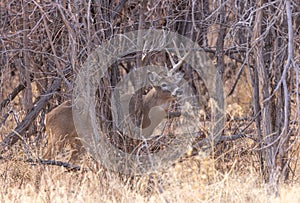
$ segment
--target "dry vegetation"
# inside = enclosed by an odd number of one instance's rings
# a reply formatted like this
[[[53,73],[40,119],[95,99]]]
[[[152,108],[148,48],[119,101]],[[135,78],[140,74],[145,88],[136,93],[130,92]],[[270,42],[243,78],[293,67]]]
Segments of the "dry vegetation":
[[[298,0],[247,0],[243,1],[231,0],[168,1],[160,0],[116,0],[112,1],[100,0],[83,0],[76,3],[67,0],[55,1],[23,0],[0,0],[0,101],[1,105],[0,124],[0,202],[296,202],[300,202],[300,141],[299,137],[300,105],[299,95],[300,33],[300,5]],[[86,59],[97,47],[116,34],[141,29],[166,29],[178,33],[191,39],[205,51],[215,63],[216,69],[224,86],[224,91],[226,106],[226,120],[220,140],[213,146],[213,150],[205,150],[200,143],[210,137],[208,133],[212,107],[208,105],[210,87],[204,86],[208,83],[187,64],[182,64],[177,72],[182,72],[201,104],[201,135],[191,149],[172,166],[150,174],[128,176],[107,170],[95,161],[87,154],[83,154],[79,161],[82,170],[76,171],[53,164],[48,165],[29,161],[39,159],[45,152],[47,144],[44,122],[46,113],[62,102],[71,98],[74,80]],[[179,61],[179,56],[149,51],[146,55],[138,52],[129,54],[112,64],[101,81],[101,87],[98,91],[101,101],[97,101],[98,109],[97,115],[105,120],[100,126],[108,132],[113,132],[109,139],[120,145],[124,144],[126,150],[139,144],[129,139],[120,143],[120,132],[116,133],[111,125],[110,93],[123,76],[140,67],[148,65],[157,65],[172,68],[172,60]],[[140,90],[140,96],[150,88]]]
[[[1,202],[300,202],[300,194],[299,175],[296,175],[294,181],[289,184],[280,184],[279,193],[277,197],[271,194],[268,190],[269,186],[263,183],[255,164],[257,159],[250,154],[246,154],[238,158],[232,158],[230,162],[218,159],[213,159],[203,156],[198,156],[184,160],[165,170],[156,174],[151,174],[133,178],[121,176],[117,174],[101,169],[96,172],[89,171],[79,172],[69,172],[63,168],[55,166],[30,165],[19,161],[1,161]],[[221,165],[222,169],[216,167],[216,165]]]

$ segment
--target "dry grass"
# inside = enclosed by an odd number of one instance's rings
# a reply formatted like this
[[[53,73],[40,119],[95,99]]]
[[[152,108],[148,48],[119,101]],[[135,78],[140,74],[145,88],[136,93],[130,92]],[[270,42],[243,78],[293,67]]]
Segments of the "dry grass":
[[[234,158],[230,162],[225,164],[224,160],[214,160],[204,156],[199,156],[182,160],[171,167],[159,173],[131,178],[118,175],[100,168],[97,172],[92,172],[95,170],[89,170],[77,172],[68,172],[64,168],[53,166],[32,165],[19,161],[7,161],[1,160],[0,165],[0,202],[108,202],[300,202],[300,183],[281,184],[279,190],[280,195],[276,197],[268,195],[267,186],[263,184],[255,166],[244,164],[242,159],[254,159],[248,155],[239,160]],[[87,166],[93,163],[90,161],[86,161],[83,167],[88,168]],[[294,179],[299,181],[299,172]],[[227,165],[227,167],[217,167],[223,165]]]
[[[258,158],[253,148],[255,144],[248,140],[241,140],[229,143],[221,147],[222,154],[216,154],[217,158],[213,159],[202,154],[191,158],[183,159],[169,168],[156,174],[149,174],[142,177],[125,177],[101,168],[95,171],[92,160],[84,159],[83,166],[87,171],[71,172],[62,167],[54,166],[32,165],[19,160],[24,159],[24,152],[16,146],[9,152],[15,160],[9,158],[8,160],[0,159],[0,202],[95,202],[256,202],[300,202],[300,167],[299,163],[300,153],[299,145],[294,151],[291,166],[294,173],[291,182],[287,184],[280,184],[278,197],[272,196],[268,190],[269,186],[263,184],[258,165]],[[234,106],[238,96],[243,98],[247,96],[240,94],[236,94],[233,102],[231,98],[227,98],[232,108],[227,108],[231,121],[226,124],[225,133],[231,134],[243,127],[234,117],[245,116],[243,112],[237,111],[237,109],[248,109],[244,106]],[[14,126],[6,125],[1,128],[1,135],[8,133]],[[43,150],[32,148],[28,150],[37,154],[41,154]],[[7,123],[14,123],[12,115]]]

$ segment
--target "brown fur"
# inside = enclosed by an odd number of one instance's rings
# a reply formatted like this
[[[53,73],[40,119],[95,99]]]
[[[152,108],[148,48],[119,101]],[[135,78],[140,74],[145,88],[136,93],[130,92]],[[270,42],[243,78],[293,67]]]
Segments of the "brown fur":
[[[70,160],[77,160],[79,154],[83,152],[83,147],[76,132],[73,120],[72,107],[72,101],[65,101],[60,105],[47,114],[46,119],[46,132],[48,136],[48,145],[46,151],[43,158],[46,159],[50,159],[55,158],[56,153],[62,150],[68,143],[70,146],[72,151],[71,152]]]

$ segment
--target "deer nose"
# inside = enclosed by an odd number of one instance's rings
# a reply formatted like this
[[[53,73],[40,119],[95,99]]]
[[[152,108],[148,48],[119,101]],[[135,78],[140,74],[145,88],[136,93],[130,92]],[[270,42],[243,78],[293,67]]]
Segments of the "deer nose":
[[[183,90],[182,90],[178,88],[176,89],[172,92],[172,96],[176,96],[179,97],[183,95]]]

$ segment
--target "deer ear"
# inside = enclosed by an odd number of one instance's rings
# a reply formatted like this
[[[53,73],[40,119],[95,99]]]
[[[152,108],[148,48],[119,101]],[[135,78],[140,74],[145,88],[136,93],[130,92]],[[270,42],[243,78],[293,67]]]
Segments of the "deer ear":
[[[175,74],[174,77],[176,82],[180,82],[183,78],[184,77],[184,73],[179,72]]]

